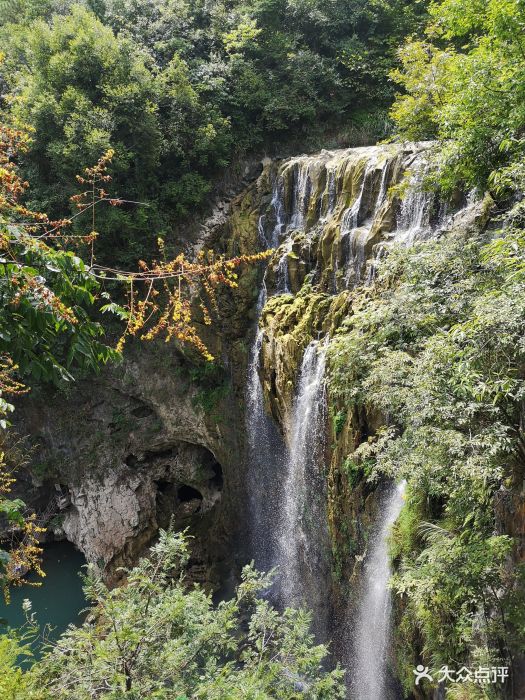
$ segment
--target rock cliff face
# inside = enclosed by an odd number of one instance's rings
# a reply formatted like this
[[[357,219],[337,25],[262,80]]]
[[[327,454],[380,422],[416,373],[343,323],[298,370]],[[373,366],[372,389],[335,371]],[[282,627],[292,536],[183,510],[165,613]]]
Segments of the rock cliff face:
[[[35,437],[37,450],[31,467],[35,484],[61,484],[71,499],[58,518],[59,530],[113,579],[118,566],[132,563],[171,516],[178,527],[189,526],[195,536],[195,573],[217,586],[225,568],[234,566],[235,537],[245,519],[246,492],[244,410],[244,385],[262,272],[250,268],[241,275],[237,291],[224,293],[220,300],[223,318],[206,338],[222,367],[212,379],[190,365],[173,346],[134,344],[121,367],[110,369],[94,380],[79,382],[71,396],[33,397],[21,406],[22,429]],[[350,149],[263,163],[263,171],[242,193],[226,205],[218,206],[196,245],[209,245],[230,255],[271,247],[276,249],[265,271],[266,303],[258,319],[263,335],[258,368],[265,404],[280,430],[286,435],[301,359],[310,340],[333,334],[351,310],[353,286],[373,279],[374,263],[394,240],[408,243],[437,233],[451,222],[436,197],[418,189],[428,143]],[[370,418],[352,416],[328,461],[329,519],[333,540],[336,544],[364,507],[340,474],[341,454],[364,435]],[[356,533],[351,538],[362,548],[362,541]],[[406,170],[415,172],[405,185]]]
[[[20,411],[24,430],[32,435],[36,445],[32,468],[33,478],[54,494],[51,484],[60,484],[70,498],[52,525],[81,549],[89,560],[104,570],[109,581],[118,579],[117,567],[134,563],[161,527],[168,527],[171,518],[178,528],[189,527],[195,536],[191,569],[195,579],[216,587],[229,573],[239,517],[243,509],[243,489],[238,425],[241,420],[228,375],[220,374],[206,385],[197,386],[185,377],[191,369],[169,346],[138,348],[137,356],[128,358],[122,367],[116,368],[89,382],[79,382],[71,398],[60,394],[25,402]]]
[[[243,391],[247,353],[246,336],[252,323],[253,303],[257,293],[257,270],[249,269],[240,277],[238,290],[221,293],[220,304],[225,322],[210,329],[203,325],[200,333],[218,361],[213,369],[191,361],[174,344],[131,342],[122,365],[104,370],[99,377],[77,381],[70,392],[36,392],[21,402],[16,414],[18,432],[31,436],[33,451],[27,475],[23,474],[20,482],[25,500],[39,512],[50,512],[49,531],[76,544],[89,561],[97,565],[110,583],[120,579],[119,567],[133,565],[145,551],[161,527],[166,528],[172,520],[176,528],[188,528],[193,538],[190,576],[215,590],[225,586],[247,557],[243,539],[246,497],[243,475]],[[219,204],[211,217],[202,224],[200,236],[193,235],[191,245],[195,250],[206,244],[230,253],[256,251],[258,194],[256,185],[233,204]],[[60,504],[56,503],[57,488],[61,492]]]
[[[421,191],[418,186],[425,169],[425,154],[430,144],[416,144],[367,147],[320,153],[314,156],[303,156],[268,165],[258,182],[259,189],[264,188],[258,222],[260,239],[265,246],[276,248],[265,277],[268,299],[261,316],[261,324],[265,331],[261,374],[272,413],[283,425],[287,420],[287,409],[291,404],[295,375],[306,344],[319,335],[333,334],[349,311],[351,291],[357,284],[373,281],[375,263],[393,242],[410,243],[435,235],[450,224],[451,217],[435,195]],[[414,175],[405,180],[405,174],[413,169]]]
[[[350,149],[263,163],[262,173],[226,206],[218,207],[199,242],[234,256],[268,247],[275,250],[265,270],[247,269],[240,277],[238,290],[221,294],[222,319],[205,339],[219,359],[217,372],[210,377],[171,346],[134,344],[121,367],[113,368],[94,380],[80,382],[71,396],[33,397],[19,411],[24,431],[36,437],[37,448],[31,468],[35,484],[61,485],[70,498],[55,527],[104,570],[109,581],[118,580],[117,567],[132,564],[171,518],[177,527],[188,527],[195,538],[191,568],[194,578],[218,589],[251,556],[245,535],[250,524],[247,503],[272,501],[263,508],[263,538],[275,544],[283,460],[257,466],[268,469],[267,482],[251,479],[248,444],[261,444],[263,434],[249,434],[245,402],[248,365],[258,373],[263,409],[288,443],[302,359],[310,342],[333,336],[352,311],[356,284],[373,284],[375,266],[393,242],[408,245],[457,226],[484,225],[486,205],[459,201],[447,209],[436,196],[417,187],[424,172],[428,143]],[[330,554],[331,579],[323,585],[342,627],[346,626],[352,590],[356,590],[371,524],[377,511],[380,492],[363,483],[354,484],[344,469],[345,458],[378,427],[379,419],[372,411],[348,413],[329,398],[325,463],[321,468],[326,490],[326,515],[332,550]],[[507,522],[509,508],[503,503],[500,518],[504,532],[524,526]],[[256,483],[265,485],[255,494],[246,491]],[[260,329],[255,343],[253,339],[256,321]]]

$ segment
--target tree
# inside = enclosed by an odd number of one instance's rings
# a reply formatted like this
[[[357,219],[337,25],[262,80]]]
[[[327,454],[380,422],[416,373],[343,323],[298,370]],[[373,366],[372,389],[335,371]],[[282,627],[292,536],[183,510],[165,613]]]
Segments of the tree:
[[[51,221],[46,215],[28,208],[21,202],[29,183],[21,180],[15,160],[28,148],[28,134],[3,125],[0,129],[0,260],[0,297],[2,304],[0,319],[0,352],[14,362],[20,377],[59,383],[72,380],[72,371],[92,371],[118,356],[103,340],[104,329],[92,316],[99,285],[86,266],[74,253],[48,244],[61,241],[60,231],[66,224],[65,220]]]
[[[155,241],[150,232],[162,233],[171,217],[186,213],[189,207],[201,204],[209,189],[209,173],[226,162],[229,124],[214,107],[202,102],[190,84],[184,61],[174,55],[160,70],[154,66],[148,54],[128,36],[115,34],[84,7],[74,4],[70,14],[52,19],[49,25],[39,19],[25,26],[16,25],[4,30],[6,49],[3,76],[10,94],[2,97],[9,102],[9,122],[28,124],[33,128],[33,138],[22,162],[25,177],[32,183],[31,206],[38,211],[46,211],[51,218],[63,218],[70,214],[65,205],[72,194],[75,176],[86,163],[96,162],[101,153],[113,147],[115,154],[113,165],[114,187],[130,200],[147,201],[149,205],[140,209],[125,207],[100,213],[105,235],[99,251],[101,258],[108,251],[107,261],[136,265],[137,259],[153,253]]]
[[[509,566],[514,540],[498,531],[495,504],[499,492],[520,492],[525,470],[524,425],[525,241],[523,204],[517,204],[501,223],[501,229],[492,241],[484,232],[455,229],[440,239],[392,250],[380,268],[379,277],[373,289],[356,296],[353,312],[330,347],[330,388],[332,397],[366,424],[367,416],[383,416],[366,427],[371,435],[348,455],[347,465],[352,486],[361,481],[375,482],[378,478],[407,479],[406,502],[392,537],[392,556],[395,563],[393,589],[400,597],[403,613],[396,635],[400,673],[408,689],[413,687],[412,669],[421,657],[435,668],[451,663],[512,664],[513,655],[524,648],[523,627],[516,598],[523,604],[523,584],[520,566]]]
[[[456,186],[467,188],[489,186],[497,196],[510,186],[519,189],[523,177],[525,146],[522,136],[522,129],[525,117],[525,57],[523,39],[525,20],[522,4],[511,0],[491,0],[487,2],[450,0],[432,2],[426,41],[410,40],[400,51],[401,68],[393,72],[393,78],[405,89],[393,106],[392,115],[402,136],[418,139],[438,138],[439,145],[436,165],[439,171],[438,178],[443,188],[449,191]]]
[[[14,499],[10,496],[12,486],[15,481],[15,470],[20,464],[20,454],[9,442],[6,431],[8,424],[7,415],[15,409],[8,399],[26,392],[26,388],[12,376],[17,368],[8,357],[0,360],[0,514],[13,530],[13,542],[8,552],[0,547],[0,587],[5,600],[9,600],[9,586],[22,584],[24,575],[30,570],[36,571],[40,576],[44,575],[40,566],[41,550],[39,538],[43,530],[35,521],[34,515],[24,517],[24,503],[19,499]],[[15,453],[15,459],[9,459],[11,453]]]
[[[271,576],[261,576],[250,567],[244,569],[241,582],[233,599],[214,605],[209,595],[199,587],[191,587],[182,573],[188,558],[188,543],[184,534],[160,531],[159,541],[134,569],[126,571],[126,584],[110,591],[91,569],[88,573],[85,590],[92,607],[89,618],[82,626],[71,628],[63,634],[51,651],[22,679],[32,690],[24,697],[42,700],[47,698],[106,699],[112,698],[205,699],[271,698],[291,700],[299,696],[315,700],[343,698],[342,672],[338,669],[328,672],[321,667],[328,651],[323,645],[315,646],[309,629],[310,615],[304,611],[286,610],[280,615],[261,594],[270,584]]]

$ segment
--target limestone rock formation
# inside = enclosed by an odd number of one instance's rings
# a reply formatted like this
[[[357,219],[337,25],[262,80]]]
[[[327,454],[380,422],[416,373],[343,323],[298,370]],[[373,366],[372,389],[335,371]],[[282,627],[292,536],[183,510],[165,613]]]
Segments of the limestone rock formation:
[[[124,364],[89,382],[80,382],[70,397],[59,394],[40,400],[35,397],[21,405],[19,413],[24,430],[31,433],[36,444],[32,465],[33,479],[52,495],[54,482],[70,495],[70,502],[59,514],[61,532],[84,552],[87,559],[103,569],[109,581],[118,579],[117,567],[134,564],[161,527],[167,528],[172,520],[177,528],[189,527],[195,535],[192,564],[200,573],[195,577],[216,587],[225,575],[220,566],[231,567],[238,520],[243,508],[243,489],[239,457],[241,449],[237,432],[239,410],[226,375],[220,374],[213,385],[198,388],[185,378],[188,368],[174,348],[164,345],[139,347],[135,358],[129,357]]]

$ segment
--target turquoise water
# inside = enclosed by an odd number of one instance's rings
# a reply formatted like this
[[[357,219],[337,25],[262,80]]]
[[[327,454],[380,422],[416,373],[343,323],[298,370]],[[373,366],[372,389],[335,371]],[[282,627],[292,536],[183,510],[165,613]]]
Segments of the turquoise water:
[[[53,642],[69,624],[82,622],[82,617],[78,614],[88,606],[82,590],[82,582],[79,574],[86,562],[84,557],[71,543],[64,541],[45,545],[43,555],[43,569],[46,575],[43,579],[33,573],[28,574],[27,581],[42,581],[40,587],[26,586],[16,587],[11,590],[11,601],[7,606],[0,595],[0,618],[11,627],[17,627],[24,623],[25,615],[22,609],[23,599],[29,599],[41,632],[45,630],[45,637]],[[38,657],[38,643],[34,650]]]

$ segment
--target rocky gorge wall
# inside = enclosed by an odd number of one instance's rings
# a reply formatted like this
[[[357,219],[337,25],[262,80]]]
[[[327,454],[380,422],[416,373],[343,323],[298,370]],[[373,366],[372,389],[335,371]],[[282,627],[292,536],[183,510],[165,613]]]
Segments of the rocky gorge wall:
[[[36,446],[31,466],[34,489],[54,497],[56,484],[60,484],[62,501],[49,525],[57,537],[64,536],[81,549],[88,560],[99,565],[110,581],[118,578],[117,567],[134,564],[161,527],[166,528],[172,518],[177,528],[190,527],[195,537],[190,574],[198,581],[217,587],[229,572],[217,571],[223,561],[230,560],[235,529],[232,524],[240,508],[242,485],[236,465],[236,456],[241,448],[235,429],[236,406],[229,392],[226,379],[210,390],[209,413],[201,407],[206,398],[185,379],[181,359],[169,353],[159,354],[148,352],[134,360],[129,358],[122,369],[114,369],[89,382],[81,382],[72,397],[57,396],[34,399],[21,410],[24,431],[30,433]],[[215,417],[222,413],[232,416],[230,427],[220,426]]]
[[[260,246],[275,248],[262,282],[265,302],[260,312],[257,348],[259,375],[266,409],[280,429],[288,448],[294,450],[303,364],[312,342],[321,343],[337,334],[338,327],[353,313],[354,304],[366,304],[367,288],[373,288],[376,267],[392,244],[406,246],[457,231],[480,230],[487,224],[491,201],[458,196],[446,206],[437,195],[420,187],[426,171],[426,156],[430,143],[374,147],[322,153],[269,164],[238,207],[257,198],[261,203],[258,220]],[[312,580],[304,598],[316,614],[325,615],[328,598],[330,636],[335,642],[335,656],[351,669],[355,654],[353,632],[360,595],[364,560],[370,548],[370,539],[388,488],[386,482],[374,486],[348,472],[347,464],[354,451],[383,423],[372,407],[350,411],[327,394],[326,454],[318,469],[324,484],[331,551],[326,562],[319,511],[312,505],[318,497],[318,481],[310,481],[310,497],[294,508],[300,511],[297,521],[297,537],[311,539],[310,546],[296,550],[306,559],[300,566]],[[272,538],[278,543],[289,519],[271,511],[262,526],[267,533],[277,528],[278,534]],[[396,660],[392,654],[387,672],[391,697],[399,697],[400,690],[396,683]],[[319,604],[315,573],[325,571],[328,564],[330,573],[324,579],[323,604]],[[265,484],[279,479],[285,459],[269,469]],[[281,497],[284,509],[290,494]]]
[[[221,317],[210,330],[203,328],[204,337],[218,359],[216,370],[210,375],[173,346],[133,343],[122,365],[107,370],[98,378],[81,381],[70,395],[45,393],[23,400],[17,414],[20,433],[31,434],[35,449],[24,489],[33,491],[32,501],[43,510],[60,485],[62,501],[50,525],[57,537],[67,537],[104,571],[109,581],[118,581],[118,566],[133,564],[172,517],[177,528],[187,527],[194,538],[190,575],[213,589],[226,588],[253,554],[245,534],[254,527],[251,517],[254,502],[263,502],[263,539],[274,544],[280,537],[271,531],[277,524],[284,484],[283,459],[269,465],[267,488],[254,494],[248,445],[246,387],[256,325],[259,330],[256,369],[265,413],[285,444],[291,445],[301,365],[310,343],[333,337],[356,303],[355,287],[362,284],[360,303],[366,303],[366,287],[374,284],[375,267],[393,243],[406,245],[440,235],[456,227],[484,226],[487,216],[485,204],[460,197],[448,207],[420,187],[429,143],[364,147],[263,162],[262,171],[238,196],[219,206],[203,228],[198,243],[233,256],[271,247],[274,251],[267,265],[243,271],[238,289],[220,294]],[[323,582],[322,593],[329,601],[330,626],[336,638],[336,653],[344,662],[351,642],[348,637],[370,533],[385,487],[352,480],[344,466],[348,457],[381,423],[372,409],[349,412],[328,394],[323,458],[318,468],[324,487],[329,550],[326,559],[329,580]],[[505,523],[505,508],[499,518]]]
[[[84,551],[89,561],[97,562],[109,572],[119,565],[133,561],[166,518],[162,513],[171,509],[178,523],[191,516],[192,508],[200,517],[232,507],[235,521],[245,499],[243,480],[243,391],[261,273],[251,268],[240,277],[238,290],[220,296],[223,323],[219,322],[205,338],[221,365],[211,382],[188,363],[177,349],[160,344],[134,344],[121,366],[104,371],[99,378],[78,382],[71,394],[45,392],[23,401],[17,414],[21,433],[32,435],[35,451],[30,469],[34,485],[33,501],[42,509],[47,494],[55,496],[54,484],[61,484],[68,503],[59,513],[60,531]],[[269,245],[264,236],[275,237],[276,249],[264,277],[269,296],[260,321],[264,330],[261,377],[267,408],[283,431],[288,420],[298,368],[304,349],[313,337],[335,331],[349,309],[348,289],[362,276],[380,244],[387,244],[395,228],[394,213],[398,201],[387,195],[387,190],[401,180],[405,170],[425,146],[361,148],[264,163],[262,174],[231,202],[221,202],[203,228],[197,246],[206,245],[231,255],[249,253]],[[212,462],[223,472],[220,479],[210,472]]]
[[[248,557],[242,544],[242,524],[245,520],[246,496],[242,465],[244,444],[242,400],[247,353],[245,337],[251,325],[255,271],[251,269],[240,278],[238,291],[222,293],[220,303],[226,323],[209,328],[202,323],[201,335],[217,359],[211,368],[188,357],[176,344],[130,342],[122,364],[104,369],[99,376],[78,380],[68,391],[35,390],[17,406],[15,430],[26,439],[31,451],[30,464],[19,472],[18,491],[48,530],[47,538],[67,538],[83,552],[89,562],[96,564],[110,583],[116,583],[121,575],[118,567],[134,565],[156,536],[160,527],[166,528],[172,519],[176,528],[187,528],[193,537],[189,576],[214,591],[227,586]],[[230,228],[238,213],[230,215],[230,199],[222,199],[197,232],[192,229],[187,245],[189,255],[205,244],[231,248]],[[257,233],[247,226],[246,236],[239,225],[239,241],[234,244],[237,250],[254,251],[257,247]],[[261,170],[248,165],[244,177],[251,179]]]

